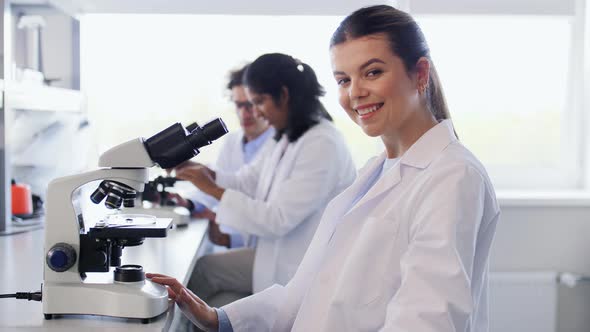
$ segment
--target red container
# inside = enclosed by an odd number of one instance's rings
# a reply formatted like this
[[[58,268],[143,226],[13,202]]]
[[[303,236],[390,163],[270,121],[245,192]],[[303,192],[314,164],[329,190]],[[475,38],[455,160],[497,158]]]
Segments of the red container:
[[[13,183],[11,187],[12,203],[12,215],[25,215],[33,213],[33,207],[31,191],[30,187],[28,185],[24,184]]]

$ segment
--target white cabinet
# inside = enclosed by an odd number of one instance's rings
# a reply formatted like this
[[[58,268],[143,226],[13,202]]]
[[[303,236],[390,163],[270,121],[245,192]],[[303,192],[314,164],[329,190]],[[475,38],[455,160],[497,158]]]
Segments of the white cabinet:
[[[68,162],[63,156],[71,152],[72,146],[80,140],[75,137],[52,145],[48,144],[50,140],[60,136],[54,133],[70,127],[78,128],[86,125],[85,116],[86,102],[83,94],[79,90],[79,25],[77,20],[53,6],[50,1],[12,1],[0,0],[0,16],[2,32],[0,36],[0,48],[2,57],[0,75],[1,102],[0,117],[0,233],[11,232],[11,211],[10,182],[13,176],[33,178],[37,180],[37,194],[44,192],[48,181],[57,176],[65,175],[56,171]],[[40,79],[32,80],[17,74],[28,71],[39,74]],[[38,151],[46,152],[46,156],[35,159],[27,158],[32,155],[39,155]],[[25,24],[32,22],[41,22],[39,26]],[[28,149],[36,146],[37,151]],[[21,151],[20,155],[15,154],[16,150]]]
[[[12,83],[4,87],[6,107],[17,110],[30,110],[41,111],[64,112],[83,112],[85,109],[85,100],[83,95],[80,91],[76,90],[54,87],[38,85],[31,85]]]

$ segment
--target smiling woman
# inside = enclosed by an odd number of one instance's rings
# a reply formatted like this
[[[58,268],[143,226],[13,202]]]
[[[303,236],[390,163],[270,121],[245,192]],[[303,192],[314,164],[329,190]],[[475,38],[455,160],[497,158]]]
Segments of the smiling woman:
[[[408,74],[400,57],[393,55],[390,50],[390,45],[385,35],[373,35],[350,40],[349,42],[336,44],[332,49],[332,55],[335,78],[340,88],[340,104],[354,121],[360,125],[367,135],[386,137],[399,135],[409,122],[416,121],[415,116],[423,117],[429,113],[420,112],[425,106],[425,99],[419,97],[426,85],[429,66],[428,61],[424,61],[418,64],[420,68],[417,72]],[[390,159],[396,157],[402,152],[388,151]],[[367,58],[366,54],[372,54],[374,58]],[[434,118],[429,121],[434,126]],[[400,137],[390,137],[396,140]]]
[[[434,102],[436,93],[442,91],[434,79],[428,47],[418,26],[408,14],[388,6],[382,5],[358,9],[344,20],[333,35],[330,49],[334,75],[339,85],[340,102],[354,122],[368,135],[380,137],[387,151],[369,160],[354,182],[328,204],[312,241],[293,278],[285,285],[274,285],[257,294],[214,311],[197,297],[189,294],[177,302],[196,323],[211,330],[232,331],[488,331],[487,287],[488,255],[500,213],[494,191],[484,168],[474,155],[458,141],[446,109]],[[156,275],[152,281],[178,287],[173,279]],[[305,196],[312,197],[317,193],[308,191]],[[315,141],[303,148],[316,147]]]
[[[450,118],[439,80],[429,55],[429,50],[422,34],[417,25],[408,24],[407,32],[366,34],[360,23],[351,20],[346,25],[342,25],[332,39],[332,63],[335,78],[339,86],[339,102],[352,119],[361,126],[368,136],[380,136],[386,147],[388,158],[395,158],[401,155],[425,132],[439,121]],[[401,30],[401,23],[380,27],[394,31]],[[403,33],[414,34],[416,38],[404,38]],[[347,31],[347,35],[337,33],[340,31]],[[377,17],[381,13],[374,13]]]

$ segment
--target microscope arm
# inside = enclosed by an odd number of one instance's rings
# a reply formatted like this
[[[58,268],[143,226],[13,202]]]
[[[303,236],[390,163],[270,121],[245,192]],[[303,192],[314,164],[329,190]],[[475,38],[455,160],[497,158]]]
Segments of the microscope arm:
[[[137,138],[118,145],[108,150],[101,155],[98,162],[99,167],[120,168],[149,168],[155,165],[147,151],[146,150],[144,138]]]
[[[123,183],[138,191],[142,191],[144,187],[144,183],[150,179],[147,168],[127,168],[125,169],[100,169],[88,172],[56,179],[51,182],[48,187],[45,236],[45,246],[51,246],[59,242],[63,242],[71,244],[77,252],[79,248],[80,225],[76,222],[78,219],[72,201],[72,193],[81,186],[89,182],[99,180],[112,180]],[[72,278],[79,280],[77,265],[77,262],[75,268],[70,270],[74,272]],[[45,253],[51,248],[46,247]],[[59,277],[63,280],[64,274]]]

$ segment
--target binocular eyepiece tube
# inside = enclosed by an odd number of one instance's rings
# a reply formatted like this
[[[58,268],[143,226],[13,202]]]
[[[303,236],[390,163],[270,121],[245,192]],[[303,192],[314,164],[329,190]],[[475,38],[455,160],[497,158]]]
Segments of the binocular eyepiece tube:
[[[186,128],[192,129],[190,132],[179,123],[174,124],[157,134],[145,140],[144,145],[151,159],[162,168],[172,168],[196,156],[199,152],[199,148],[210,144],[228,132],[226,125],[219,117],[207,123],[202,127],[198,126],[195,122]]]

